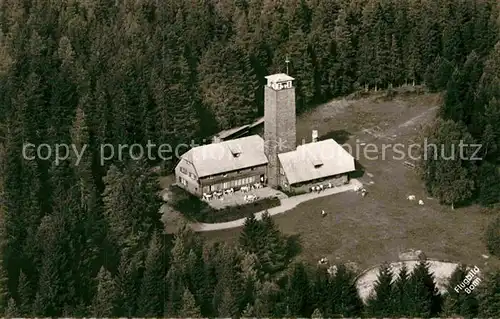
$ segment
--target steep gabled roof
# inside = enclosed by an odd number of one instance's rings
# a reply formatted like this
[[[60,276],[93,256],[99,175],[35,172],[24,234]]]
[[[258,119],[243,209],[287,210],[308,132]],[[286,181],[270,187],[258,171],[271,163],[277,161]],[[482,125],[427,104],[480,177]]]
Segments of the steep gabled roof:
[[[355,169],[355,162],[353,156],[347,152],[344,148],[332,139],[301,145],[294,151],[283,153],[278,155],[279,159],[289,183],[292,184],[300,183],[322,178],[354,171]]]
[[[201,146],[190,149],[189,151],[182,155],[182,158],[192,163],[198,173],[198,177],[203,177],[220,174],[231,171],[243,169],[255,166],[267,164],[268,160],[264,153],[264,141],[259,135],[253,135],[247,137],[211,144]]]

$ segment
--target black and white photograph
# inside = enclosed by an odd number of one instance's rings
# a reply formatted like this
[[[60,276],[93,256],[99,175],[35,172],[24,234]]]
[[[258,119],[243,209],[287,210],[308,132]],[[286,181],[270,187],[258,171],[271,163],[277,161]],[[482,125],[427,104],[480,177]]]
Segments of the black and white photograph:
[[[0,318],[500,318],[500,0],[0,0]]]

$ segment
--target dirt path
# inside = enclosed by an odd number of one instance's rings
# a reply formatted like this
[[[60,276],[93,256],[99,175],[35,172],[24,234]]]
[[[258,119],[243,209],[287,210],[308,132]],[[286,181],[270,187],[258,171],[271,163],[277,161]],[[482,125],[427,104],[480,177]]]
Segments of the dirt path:
[[[423,118],[429,115],[429,113],[431,113],[438,109],[438,106],[436,106],[429,109],[423,113],[407,121],[400,125],[399,124],[399,128],[405,128],[403,127],[413,126],[417,123]]]

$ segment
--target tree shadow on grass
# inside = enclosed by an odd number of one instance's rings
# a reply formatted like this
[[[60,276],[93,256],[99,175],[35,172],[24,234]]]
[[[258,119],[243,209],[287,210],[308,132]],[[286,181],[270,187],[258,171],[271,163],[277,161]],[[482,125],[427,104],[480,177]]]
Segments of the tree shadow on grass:
[[[349,140],[351,134],[348,132],[344,130],[335,130],[327,133],[319,137],[318,140],[322,141],[323,140],[331,139],[335,140],[338,144],[343,144]]]
[[[302,250],[300,235],[296,234],[294,235],[290,235],[285,237],[286,245],[286,250],[287,258],[291,259],[300,254]]]
[[[350,173],[350,178],[360,178],[364,176],[365,172],[365,167],[357,160],[355,160],[355,171]]]

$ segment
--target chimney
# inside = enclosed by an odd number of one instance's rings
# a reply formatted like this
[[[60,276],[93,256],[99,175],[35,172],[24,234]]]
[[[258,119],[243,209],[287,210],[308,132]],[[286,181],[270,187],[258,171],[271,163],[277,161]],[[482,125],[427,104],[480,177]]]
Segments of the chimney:
[[[220,137],[218,135],[214,135],[216,136],[213,136],[212,141],[212,143],[220,143],[221,141]]]
[[[318,131],[316,130],[312,130],[312,140],[313,144],[315,142],[317,142],[318,138]]]

